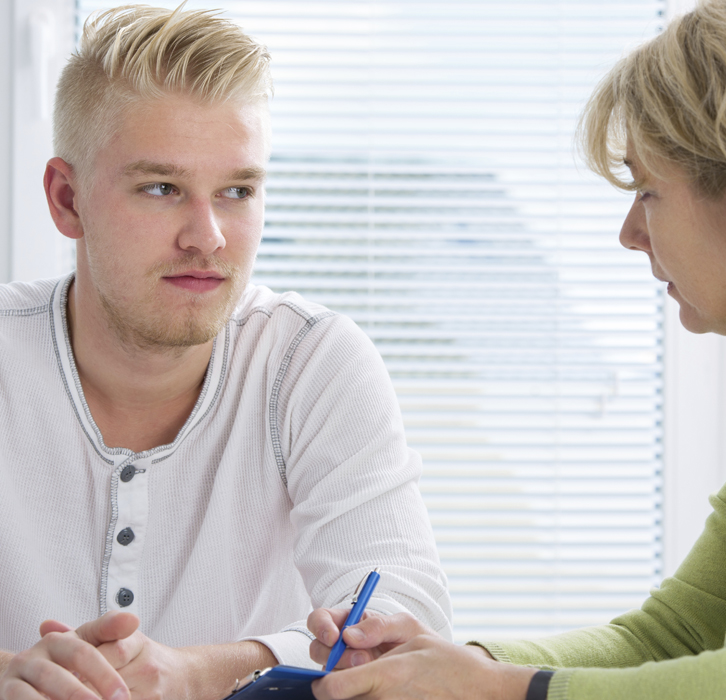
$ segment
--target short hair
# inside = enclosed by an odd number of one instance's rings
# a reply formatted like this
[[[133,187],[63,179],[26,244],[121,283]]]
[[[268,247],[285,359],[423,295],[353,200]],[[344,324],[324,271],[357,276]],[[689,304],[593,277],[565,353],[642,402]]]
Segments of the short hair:
[[[589,167],[617,187],[631,191],[639,188],[643,183],[623,176],[623,162],[627,140],[631,140],[638,157],[647,171],[662,176],[666,165],[673,164],[682,170],[691,186],[706,197],[717,198],[726,191],[726,2],[700,2],[694,10],[672,21],[663,32],[622,59],[598,85],[581,116],[578,131],[579,146]]]
[[[80,176],[89,172],[92,160],[113,134],[126,107],[139,101],[156,99],[168,94],[185,94],[204,102],[212,103],[230,100],[241,102],[266,101],[273,93],[268,49],[246,35],[235,23],[220,17],[216,11],[183,11],[184,2],[173,11],[141,5],[127,5],[91,15],[85,23],[79,49],[74,52],[63,70],[58,84],[54,112],[54,152],[69,163]]]

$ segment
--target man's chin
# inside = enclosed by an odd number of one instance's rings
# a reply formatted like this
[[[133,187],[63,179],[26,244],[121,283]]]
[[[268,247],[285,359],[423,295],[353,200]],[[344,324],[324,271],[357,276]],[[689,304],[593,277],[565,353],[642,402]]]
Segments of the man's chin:
[[[190,315],[183,321],[168,318],[155,324],[149,324],[142,327],[136,327],[133,331],[133,344],[150,349],[182,349],[206,344],[213,340],[225,326],[231,314],[220,314],[212,319],[203,319]]]
[[[170,297],[154,284],[145,298],[130,304],[121,304],[115,299],[101,295],[100,300],[110,327],[124,345],[152,351],[179,350],[207,344],[217,336],[229,320],[243,293],[246,286],[239,277],[232,277],[223,288],[208,295],[183,295],[182,300],[176,295]]]
[[[206,344],[213,340],[225,326],[235,306],[228,303],[217,309],[187,309],[183,311],[153,313],[140,318],[141,314],[121,314],[116,307],[104,304],[109,325],[123,344],[141,349],[162,352],[169,350],[189,348]]]

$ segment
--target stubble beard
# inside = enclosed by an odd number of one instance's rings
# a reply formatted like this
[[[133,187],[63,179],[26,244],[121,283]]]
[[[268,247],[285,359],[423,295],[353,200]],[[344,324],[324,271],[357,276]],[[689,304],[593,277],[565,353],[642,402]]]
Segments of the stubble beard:
[[[100,302],[111,329],[123,344],[147,351],[167,352],[204,344],[216,337],[230,318],[247,284],[250,273],[215,257],[204,258],[190,255],[177,261],[157,264],[146,273],[147,286],[143,295],[131,305],[122,304],[113,296],[99,290]],[[182,273],[191,269],[202,270],[213,269],[224,276],[226,289],[223,297],[212,304],[202,296],[188,291],[189,301],[181,311],[173,313],[160,308],[155,299],[160,285],[167,284],[162,278]]]

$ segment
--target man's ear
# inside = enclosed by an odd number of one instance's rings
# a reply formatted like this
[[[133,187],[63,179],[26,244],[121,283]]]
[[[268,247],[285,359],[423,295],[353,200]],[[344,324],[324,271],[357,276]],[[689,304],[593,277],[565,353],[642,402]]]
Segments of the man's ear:
[[[58,230],[64,235],[72,239],[80,239],[83,235],[83,228],[78,213],[75,208],[74,202],[76,193],[77,181],[71,166],[59,157],[55,157],[48,161],[43,179],[46,196],[51,216]]]

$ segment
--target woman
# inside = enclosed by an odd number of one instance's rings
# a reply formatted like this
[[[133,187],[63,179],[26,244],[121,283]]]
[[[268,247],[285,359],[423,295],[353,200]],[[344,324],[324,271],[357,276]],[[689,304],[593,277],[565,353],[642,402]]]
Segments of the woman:
[[[337,700],[350,697],[527,700],[630,700],[690,698],[697,700],[723,700],[726,696],[726,486],[711,501],[714,511],[707,520],[705,531],[674,576],[664,581],[639,610],[630,611],[607,624],[533,641],[485,642],[459,647],[444,642],[409,616],[369,617],[344,634],[349,648],[338,667],[358,666],[317,680],[313,689],[318,700]],[[580,140],[589,166],[618,187],[636,191],[635,200],[622,228],[619,240],[626,248],[647,253],[655,276],[668,284],[668,293],[679,303],[681,324],[694,333],[713,332],[726,335],[726,1],[707,2],[670,25],[665,32],[621,61],[599,86],[586,107],[580,126]],[[311,614],[308,624],[317,637],[311,648],[311,657],[323,663],[345,617],[345,611],[319,610]]]

